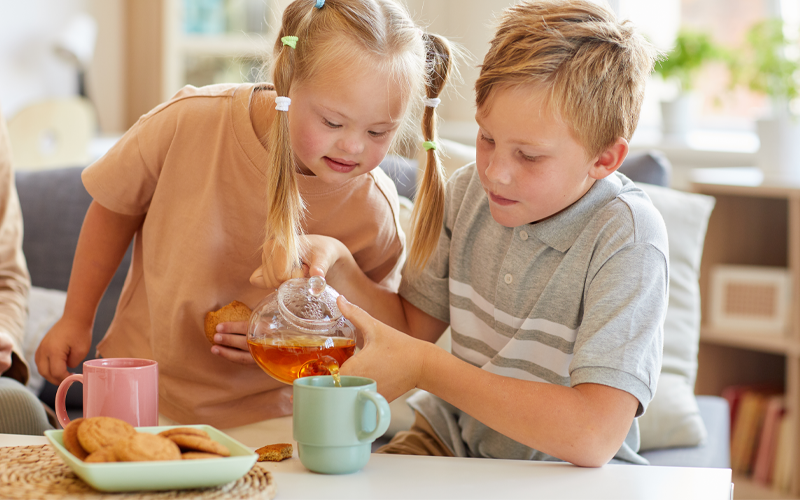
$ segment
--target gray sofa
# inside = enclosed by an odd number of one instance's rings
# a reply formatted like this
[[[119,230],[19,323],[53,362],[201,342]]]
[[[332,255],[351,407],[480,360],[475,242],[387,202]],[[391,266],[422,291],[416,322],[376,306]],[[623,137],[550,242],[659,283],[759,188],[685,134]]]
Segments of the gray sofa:
[[[80,179],[81,167],[53,170],[16,173],[16,180],[25,226],[23,246],[34,286],[66,291],[77,241],[84,215],[91,201]],[[726,400],[717,397],[701,396],[697,398],[703,420],[708,430],[708,437],[703,445],[695,447],[652,450],[644,453],[645,458],[657,465],[712,467],[729,467],[729,415]],[[655,153],[632,155],[625,163],[622,170],[633,180],[666,186],[669,180],[669,165],[663,157]],[[89,357],[94,357],[95,348],[111,321],[130,261],[130,247],[100,304],[93,332],[93,339]],[[391,157],[384,163],[384,168],[395,180],[401,193],[413,198],[414,175],[417,162]],[[67,406],[70,413],[80,415],[82,406],[82,393],[76,386],[67,395]],[[40,399],[52,408],[55,398],[55,387],[47,382],[39,394]]]

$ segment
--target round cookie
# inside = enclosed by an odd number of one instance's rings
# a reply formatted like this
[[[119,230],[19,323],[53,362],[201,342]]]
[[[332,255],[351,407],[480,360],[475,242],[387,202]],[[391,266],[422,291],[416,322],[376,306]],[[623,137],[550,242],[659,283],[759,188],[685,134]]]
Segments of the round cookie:
[[[223,445],[210,439],[182,434],[179,434],[168,437],[183,450],[198,451],[217,454],[226,457],[230,456],[229,450]]]
[[[87,452],[91,453],[107,446],[112,446],[118,441],[131,436],[136,433],[135,428],[125,421],[110,417],[92,417],[84,420],[77,430],[78,441]]]
[[[81,460],[85,460],[89,454],[84,450],[79,441],[77,435],[79,426],[85,421],[82,417],[71,421],[64,429],[62,436],[64,447],[74,456]]]
[[[189,459],[199,459],[220,458],[224,458],[220,455],[212,453],[190,451],[188,452],[182,453],[182,459],[186,460]]]
[[[205,431],[201,429],[189,427],[178,427],[170,429],[158,433],[159,436],[167,437],[180,434],[191,435],[205,438],[210,439],[209,434]]]
[[[142,461],[178,460],[182,459],[180,450],[176,444],[168,439],[161,436],[145,433],[136,433],[135,435],[119,441],[113,446],[114,451],[119,461],[127,462]]]
[[[88,455],[84,461],[87,463],[97,463],[118,462],[117,458],[112,446],[107,446],[102,448],[101,448]]]

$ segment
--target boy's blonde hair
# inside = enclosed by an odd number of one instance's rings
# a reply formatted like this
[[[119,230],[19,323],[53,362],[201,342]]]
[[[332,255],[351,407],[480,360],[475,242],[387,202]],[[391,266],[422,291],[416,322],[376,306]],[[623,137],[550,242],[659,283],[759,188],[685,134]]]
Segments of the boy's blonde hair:
[[[423,97],[435,98],[439,96],[452,69],[451,49],[447,40],[436,35],[424,33],[416,26],[403,6],[392,0],[326,0],[322,8],[316,8],[313,0],[295,0],[286,8],[274,48],[271,75],[278,96],[288,96],[292,87],[321,75],[322,70],[336,64],[357,68],[367,65],[375,71],[392,75],[400,85],[408,110],[393,144],[395,148],[419,141],[419,133],[412,133],[421,114],[424,141],[436,141],[436,114],[434,108],[423,107]],[[262,257],[265,266],[273,257],[270,243],[284,250],[287,256],[286,275],[298,267],[300,256],[299,239],[304,208],[296,179],[296,164],[291,145],[287,113],[280,112],[269,131],[267,146],[271,153],[267,179],[267,201],[268,215],[264,249]],[[415,209],[414,237],[408,261],[412,268],[422,268],[437,244],[444,211],[444,171],[436,151],[431,150],[419,187]],[[280,39],[285,36],[295,36],[299,38],[295,48],[284,45]]]
[[[489,103],[493,90],[528,85],[543,89],[550,109],[571,128],[576,139],[585,148],[588,158],[594,158],[621,137],[629,141],[637,125],[647,79],[653,68],[657,52],[634,28],[629,21],[618,23],[613,12],[603,6],[583,0],[538,0],[522,2],[505,10],[482,66],[476,85],[476,102],[479,109]]]

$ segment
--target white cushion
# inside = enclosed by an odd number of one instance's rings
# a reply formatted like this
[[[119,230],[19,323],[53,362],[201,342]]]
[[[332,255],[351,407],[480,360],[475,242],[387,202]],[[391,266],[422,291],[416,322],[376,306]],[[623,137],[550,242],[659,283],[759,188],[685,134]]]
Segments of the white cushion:
[[[35,353],[38,346],[44,336],[63,314],[67,292],[36,287],[32,287],[29,294],[29,315],[26,323],[25,336],[23,346],[23,353],[30,368],[30,375],[26,387],[37,396],[44,385],[44,379],[39,373],[35,363]]]
[[[665,221],[669,242],[669,303],[664,325],[664,339],[663,364],[656,394],[644,415],[639,418],[641,438],[641,450],[660,448],[695,446],[703,442],[707,434],[693,392],[697,369],[697,356],[699,343],[700,313],[699,271],[708,220],[716,200],[708,196],[684,192],[662,187],[637,183],[647,193]]]

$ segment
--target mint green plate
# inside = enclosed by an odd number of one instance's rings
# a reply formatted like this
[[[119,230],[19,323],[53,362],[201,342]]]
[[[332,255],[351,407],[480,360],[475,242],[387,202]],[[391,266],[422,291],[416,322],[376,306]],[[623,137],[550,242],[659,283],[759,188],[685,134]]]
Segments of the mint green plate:
[[[147,490],[164,490],[213,487],[237,480],[249,471],[259,456],[242,444],[218,430],[208,425],[189,425],[187,426],[172,426],[138,427],[136,431],[154,434],[176,427],[192,427],[205,430],[213,440],[225,445],[231,452],[231,457],[207,459],[139,462],[85,463],[69,452],[63,445],[62,430],[49,430],[44,432],[57,453],[76,475],[89,485],[98,490],[112,492]]]

